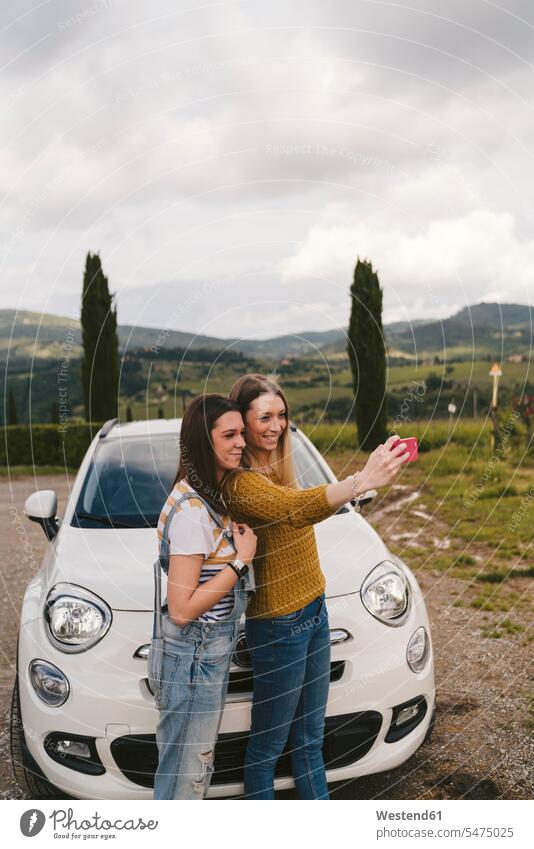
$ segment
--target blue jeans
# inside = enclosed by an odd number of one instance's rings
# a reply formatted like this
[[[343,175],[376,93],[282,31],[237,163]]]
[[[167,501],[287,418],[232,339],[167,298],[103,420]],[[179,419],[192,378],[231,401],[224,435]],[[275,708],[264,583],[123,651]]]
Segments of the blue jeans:
[[[270,619],[246,619],[247,643],[251,654],[254,677],[251,731],[245,757],[245,799],[274,799],[274,767],[289,739],[293,775],[298,797],[302,799],[329,799],[322,751],[324,724],[330,677],[330,644],[329,625],[324,594],[303,608],[288,615]]]
[[[155,693],[156,704],[159,710],[159,721],[156,731],[159,761],[154,784],[154,799],[203,799],[207,792],[213,771],[214,751],[228,687],[230,661],[237,641],[239,624],[238,618],[214,623],[207,623],[196,620],[182,627],[178,626],[166,615],[162,618],[163,654],[160,684]]]

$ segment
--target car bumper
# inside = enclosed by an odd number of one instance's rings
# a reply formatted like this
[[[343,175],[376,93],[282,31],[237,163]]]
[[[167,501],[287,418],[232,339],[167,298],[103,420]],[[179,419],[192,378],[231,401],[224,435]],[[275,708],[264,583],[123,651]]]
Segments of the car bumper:
[[[22,625],[19,643],[19,681],[21,709],[28,752],[45,777],[65,793],[79,799],[152,799],[152,782],[156,755],[155,732],[158,716],[146,680],[146,662],[134,656],[136,650],[150,639],[152,620],[151,613],[114,611],[112,631],[89,652],[67,656],[49,643],[41,618]],[[341,677],[330,684],[325,735],[325,759],[328,782],[342,781],[395,768],[409,758],[423,742],[433,715],[435,694],[432,649],[424,669],[415,675],[406,663],[406,645],[413,632],[423,624],[431,638],[424,602],[416,589],[409,617],[399,628],[387,627],[370,616],[362,605],[358,593],[328,600],[330,628],[345,629],[351,636],[349,640],[332,646],[332,662],[343,664]],[[209,792],[210,797],[242,795],[242,755],[250,722],[251,693],[234,692],[229,695],[222,720],[216,752],[216,771]],[[68,767],[50,756],[45,744],[54,732],[91,738],[104,771],[97,776]],[[47,660],[60,668],[69,679],[72,691],[61,708],[48,708],[35,694],[28,675],[29,662],[36,658]],[[418,699],[425,701],[417,724],[399,739],[387,743],[394,707]],[[281,759],[275,784],[276,790],[293,787],[286,759]]]

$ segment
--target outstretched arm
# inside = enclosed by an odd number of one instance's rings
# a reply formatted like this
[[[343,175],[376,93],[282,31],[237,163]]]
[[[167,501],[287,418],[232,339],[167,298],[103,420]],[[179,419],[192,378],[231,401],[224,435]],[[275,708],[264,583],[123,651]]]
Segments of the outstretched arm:
[[[253,471],[245,470],[230,475],[225,485],[225,494],[230,511],[234,508],[237,513],[242,513],[249,517],[269,522],[286,521],[296,527],[303,527],[315,524],[327,518],[352,499],[368,490],[385,485],[392,481],[409,455],[402,444],[391,450],[391,446],[399,437],[392,436],[371,454],[364,469],[340,482],[332,483],[302,490],[276,484],[264,475]]]
[[[371,453],[363,470],[347,477],[342,482],[327,485],[326,496],[329,503],[338,507],[369,490],[378,488],[388,484],[392,481],[410,455],[402,444],[392,448],[399,438],[395,435],[388,438],[384,444],[380,445]]]

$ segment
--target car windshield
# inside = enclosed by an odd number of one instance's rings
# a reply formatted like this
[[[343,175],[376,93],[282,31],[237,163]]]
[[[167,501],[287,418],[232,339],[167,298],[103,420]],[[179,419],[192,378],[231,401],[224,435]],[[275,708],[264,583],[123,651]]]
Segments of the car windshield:
[[[103,440],[98,446],[83,485],[71,524],[82,527],[156,527],[161,509],[171,489],[176,475],[178,460],[178,437],[168,436],[148,439],[131,438]],[[294,460],[299,487],[308,488],[335,480],[325,469],[315,453],[298,434],[293,432],[291,436]]]

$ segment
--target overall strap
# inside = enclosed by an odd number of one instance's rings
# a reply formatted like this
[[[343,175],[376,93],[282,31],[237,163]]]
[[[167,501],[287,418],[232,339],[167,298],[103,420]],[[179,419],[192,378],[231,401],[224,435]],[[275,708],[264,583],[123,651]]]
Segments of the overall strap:
[[[211,505],[200,496],[190,494],[189,497],[198,497],[203,503],[212,519],[221,530],[221,535],[234,549],[237,553],[237,551],[233,541],[233,536],[231,531],[225,528],[220,516],[211,506]],[[215,544],[214,549],[218,546]]]
[[[171,520],[182,502],[188,499],[197,498],[203,503],[209,514],[220,529],[223,537],[237,551],[233,542],[233,535],[224,525],[216,511],[196,492],[186,492],[175,502],[164,519],[164,525],[161,539],[159,543],[159,555],[154,564],[154,581],[155,587],[154,602],[153,638],[161,638],[162,630],[161,589],[161,570],[163,569],[168,576],[170,549],[168,536]]]
[[[221,535],[232,547],[237,554],[237,549],[234,542],[234,538],[231,530],[225,528],[220,516],[202,496],[195,492],[185,493],[185,497],[192,498],[198,498],[204,505],[209,514],[217,525],[221,530]],[[252,594],[256,592],[256,586],[254,570],[252,563],[251,563],[244,578],[240,578],[237,585],[242,587],[248,595]],[[219,543],[218,539],[215,548]]]
[[[159,555],[154,564],[154,582],[155,586],[154,597],[154,607],[153,638],[160,639],[162,632],[161,590],[161,568],[168,574],[169,566],[169,544],[168,535],[170,522],[180,504],[190,495],[185,494],[175,502],[165,518],[162,538],[159,544]]]

